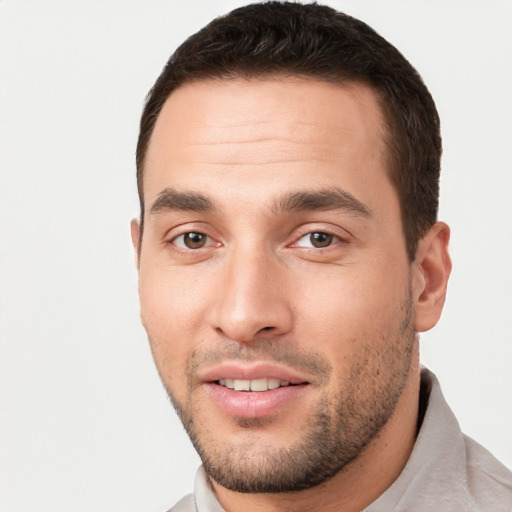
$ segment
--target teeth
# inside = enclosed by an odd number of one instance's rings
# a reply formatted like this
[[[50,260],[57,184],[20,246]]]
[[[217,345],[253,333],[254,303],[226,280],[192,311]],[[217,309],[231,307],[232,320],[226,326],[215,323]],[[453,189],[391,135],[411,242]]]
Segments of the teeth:
[[[266,391],[268,388],[268,379],[264,378],[263,379],[259,379],[253,380],[250,381],[250,387],[251,391]]]
[[[241,380],[235,379],[234,382],[234,387],[235,391],[249,391],[251,382],[250,380]]]
[[[280,381],[277,379],[270,378],[269,380],[268,378],[268,389],[275,389],[279,387],[280,387]]]
[[[225,379],[223,385],[228,388],[233,389],[234,387],[234,380],[232,379]]]
[[[219,384],[224,387],[238,391],[254,391],[259,392],[276,389],[280,387],[289,386],[290,382],[272,378],[263,378],[259,379],[250,380],[238,379],[219,379]]]

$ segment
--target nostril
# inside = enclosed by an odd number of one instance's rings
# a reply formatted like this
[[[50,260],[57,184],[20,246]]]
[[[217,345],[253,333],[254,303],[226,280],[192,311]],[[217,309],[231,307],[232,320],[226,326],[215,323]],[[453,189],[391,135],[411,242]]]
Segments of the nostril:
[[[274,327],[270,326],[266,326],[268,327],[264,327],[259,330],[261,331],[266,331],[274,329]]]

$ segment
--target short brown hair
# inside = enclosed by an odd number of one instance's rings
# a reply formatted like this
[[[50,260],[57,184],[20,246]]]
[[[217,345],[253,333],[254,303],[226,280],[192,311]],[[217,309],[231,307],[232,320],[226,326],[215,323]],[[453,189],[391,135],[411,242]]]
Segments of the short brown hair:
[[[183,43],[170,58],[147,97],[141,120],[136,159],[138,189],[141,207],[141,235],[144,217],[143,174],[146,153],[156,120],[167,98],[179,85],[196,80],[222,78],[250,78],[274,75],[289,75],[312,78],[341,84],[355,81],[367,84],[376,92],[386,120],[386,140],[389,151],[389,174],[399,196],[407,251],[410,261],[414,260],[418,242],[437,219],[439,188],[440,160],[442,149],[439,118],[433,99],[418,73],[398,50],[363,22],[326,6],[276,1],[249,5],[235,10],[214,20]]]

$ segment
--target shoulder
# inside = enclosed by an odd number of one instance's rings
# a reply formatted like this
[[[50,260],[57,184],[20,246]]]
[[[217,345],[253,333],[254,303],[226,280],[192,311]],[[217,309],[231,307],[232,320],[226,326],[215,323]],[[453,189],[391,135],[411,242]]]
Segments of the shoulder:
[[[512,510],[512,472],[500,462],[486,449],[468,436],[464,435],[464,441],[466,450],[467,466],[467,484],[474,501],[481,506],[483,510],[490,510],[489,507],[496,511],[508,511]]]
[[[196,512],[195,500],[193,494],[188,494],[172,507],[168,512]]]

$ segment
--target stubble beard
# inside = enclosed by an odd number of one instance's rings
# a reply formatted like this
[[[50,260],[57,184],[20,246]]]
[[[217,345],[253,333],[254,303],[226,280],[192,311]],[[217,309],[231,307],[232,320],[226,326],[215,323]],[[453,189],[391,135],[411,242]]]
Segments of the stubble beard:
[[[233,491],[244,493],[278,493],[304,490],[319,485],[337,474],[358,457],[371,440],[377,437],[392,415],[405,387],[411,367],[413,349],[417,336],[414,330],[414,317],[412,303],[411,289],[400,309],[401,320],[398,326],[390,327],[378,344],[366,342],[360,356],[352,367],[349,377],[342,382],[336,395],[329,397],[326,391],[311,412],[300,437],[294,444],[284,447],[264,446],[259,435],[245,436],[245,442],[231,445],[228,440],[212,441],[215,437],[203,420],[199,426],[194,405],[190,402],[185,406],[178,402],[168,388],[169,397],[202,461],[207,475],[220,485]],[[241,418],[236,420],[239,427],[256,434],[259,427],[264,428],[271,420],[264,418],[249,419]]]

